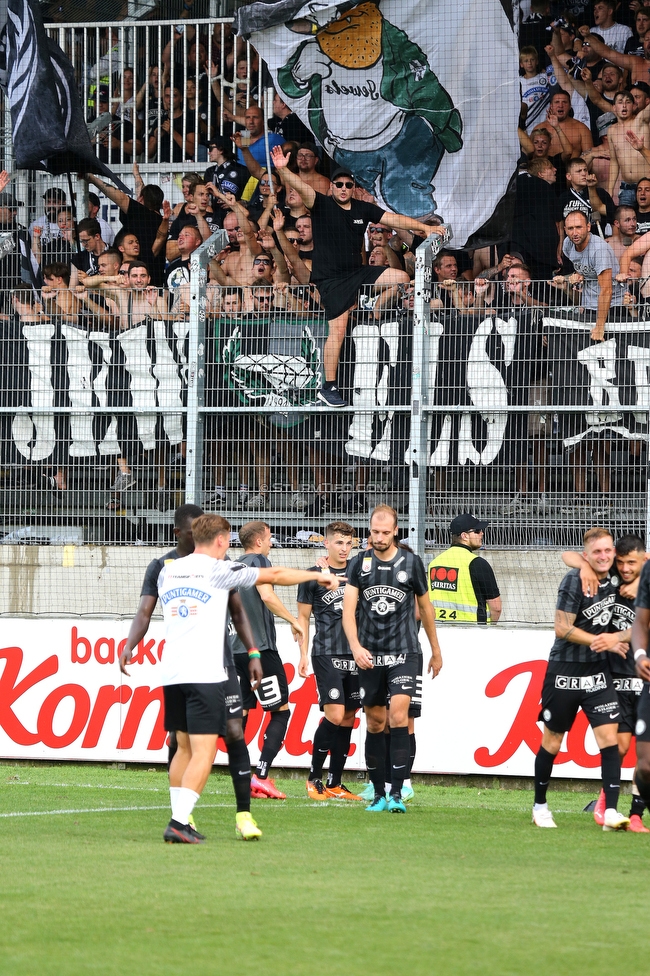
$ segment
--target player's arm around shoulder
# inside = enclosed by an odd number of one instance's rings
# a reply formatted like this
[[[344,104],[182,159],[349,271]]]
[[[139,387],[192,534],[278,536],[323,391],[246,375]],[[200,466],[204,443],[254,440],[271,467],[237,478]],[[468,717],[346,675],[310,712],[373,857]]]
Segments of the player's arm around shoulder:
[[[599,584],[599,579],[594,571],[581,553],[574,551],[566,551],[561,554],[562,562],[571,569],[578,569],[580,572],[580,578],[582,586],[582,591],[584,595],[589,597],[594,595],[598,592]]]
[[[422,623],[431,647],[431,657],[426,671],[434,678],[438,675],[443,665],[441,650],[438,642],[437,633],[435,622],[435,613],[428,593],[416,597]]]

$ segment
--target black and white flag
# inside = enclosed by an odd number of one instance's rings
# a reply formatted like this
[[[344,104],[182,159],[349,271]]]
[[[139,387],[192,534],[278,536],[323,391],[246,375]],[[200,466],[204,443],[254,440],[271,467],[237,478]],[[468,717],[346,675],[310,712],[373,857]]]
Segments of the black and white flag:
[[[75,82],[73,66],[59,46],[46,35],[39,4],[36,0],[9,0],[0,4],[0,83],[6,92],[11,111],[15,166],[20,169],[41,169],[56,175],[74,172],[91,172],[104,174],[126,192],[125,187],[95,155],[84,120]]]
[[[544,331],[548,338],[548,358],[553,404],[579,408],[575,413],[558,415],[564,446],[570,447],[603,431],[608,431],[625,439],[649,440],[648,415],[650,408],[650,322],[644,321],[605,325],[605,341],[595,343],[589,335],[594,324],[576,320],[547,317],[544,321]]]

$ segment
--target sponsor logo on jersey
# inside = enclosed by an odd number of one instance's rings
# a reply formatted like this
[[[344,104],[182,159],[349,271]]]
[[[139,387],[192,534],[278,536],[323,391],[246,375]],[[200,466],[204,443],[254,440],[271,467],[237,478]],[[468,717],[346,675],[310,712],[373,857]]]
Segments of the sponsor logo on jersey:
[[[172,600],[179,599],[188,598],[197,600],[201,603],[206,604],[211,598],[211,594],[195,588],[183,586],[174,588],[160,594],[161,603],[166,604]]]
[[[366,574],[370,572],[372,564],[372,556],[368,556],[363,558],[361,570],[362,574]]]
[[[607,626],[611,620],[615,598],[615,594],[611,594],[589,607],[584,608],[582,611],[584,617],[595,625]]]
[[[377,597],[396,600],[401,604],[406,596],[405,592],[397,588],[386,585],[376,585],[366,588],[363,592],[364,600],[371,600]]]
[[[456,592],[458,587],[458,569],[454,567],[437,566],[432,568],[430,576],[430,583],[431,589],[439,589]]]
[[[399,571],[396,575],[396,580],[401,583],[406,583],[408,579],[408,574],[404,571]]]
[[[568,676],[559,674],[555,676],[555,687],[560,690],[593,692],[607,688],[607,681],[603,672],[591,675],[575,676]]]
[[[326,605],[334,605],[332,608],[336,610],[342,610],[343,594],[344,588],[340,586],[335,591],[325,591],[322,595],[322,602]]]
[[[183,600],[178,607],[175,606],[171,608],[171,616],[173,617],[177,616],[183,619],[192,616],[196,615],[198,608],[196,604],[188,604]]]
[[[386,615],[395,611],[396,603],[388,600],[382,597],[371,604],[371,610],[381,615]]]

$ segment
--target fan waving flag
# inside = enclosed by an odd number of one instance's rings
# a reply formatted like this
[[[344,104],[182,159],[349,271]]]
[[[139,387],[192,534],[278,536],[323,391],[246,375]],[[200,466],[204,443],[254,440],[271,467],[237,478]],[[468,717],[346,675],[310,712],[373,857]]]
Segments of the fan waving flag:
[[[236,16],[237,32],[248,38],[269,67],[279,95],[309,127],[336,163],[351,169],[356,180],[388,210],[420,218],[435,211],[453,226],[454,246],[461,247],[486,225],[480,244],[508,236],[506,199],[520,152],[517,131],[520,103],[517,40],[500,0],[488,0],[438,7],[429,0],[370,0],[355,2],[279,0],[270,3],[254,2],[239,9]]]
[[[59,46],[46,35],[39,5],[35,0],[9,0],[0,4],[0,20],[5,59],[4,71],[0,70],[0,82],[6,91],[11,111],[13,145],[17,168],[45,170],[55,175],[73,172],[91,172],[104,174],[126,191],[125,187],[97,157],[93,151],[76,89],[73,66]],[[6,12],[6,20],[2,20],[3,7]]]

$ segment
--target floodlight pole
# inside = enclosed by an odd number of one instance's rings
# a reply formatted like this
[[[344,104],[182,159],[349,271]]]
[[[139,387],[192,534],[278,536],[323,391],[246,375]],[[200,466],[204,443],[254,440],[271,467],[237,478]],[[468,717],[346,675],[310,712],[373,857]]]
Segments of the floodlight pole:
[[[198,504],[202,495],[204,406],[205,401],[206,313],[207,291],[207,270],[209,262],[229,243],[226,230],[221,229],[212,234],[190,257],[190,295],[189,338],[187,385],[186,476],[185,503]]]

